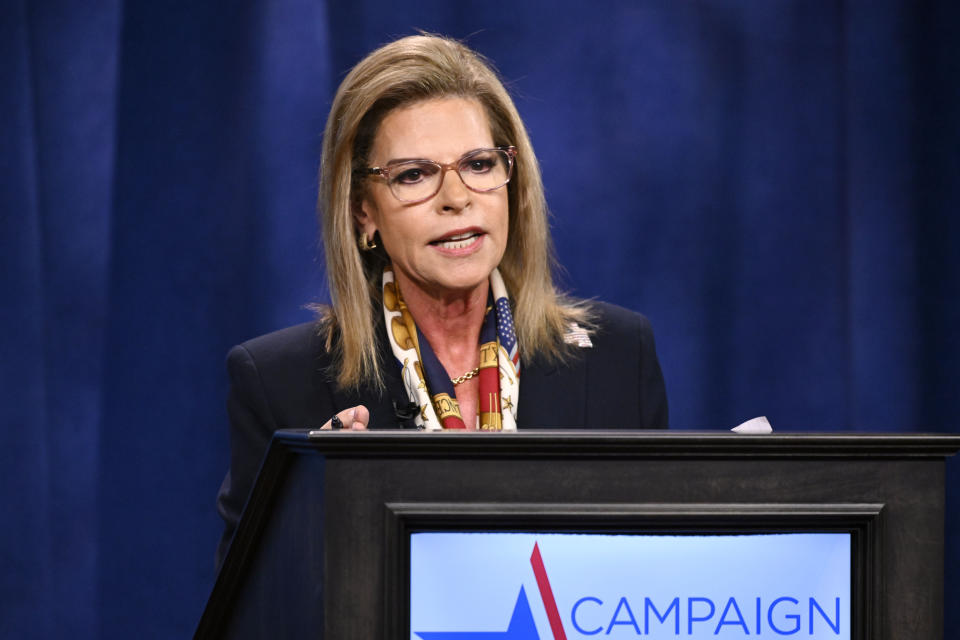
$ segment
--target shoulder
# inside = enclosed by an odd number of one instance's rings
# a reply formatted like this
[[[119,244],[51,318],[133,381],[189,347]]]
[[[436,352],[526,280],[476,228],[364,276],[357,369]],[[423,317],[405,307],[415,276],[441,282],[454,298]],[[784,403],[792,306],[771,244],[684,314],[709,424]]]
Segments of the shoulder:
[[[632,351],[652,348],[653,334],[651,323],[643,314],[612,304],[600,301],[593,300],[584,303],[589,312],[592,322],[592,331],[590,335],[590,352],[597,354],[602,353]],[[569,343],[576,344],[578,326],[572,324],[566,338]]]
[[[586,304],[592,313],[596,327],[596,334],[601,335],[612,335],[617,336],[647,332],[652,332],[652,327],[646,316],[637,312],[612,304],[600,301],[591,301]]]
[[[301,428],[322,425],[337,408],[336,387],[333,377],[333,358],[325,347],[326,339],[324,328],[318,322],[310,322],[269,333],[244,342],[232,348],[227,357],[227,367],[231,385],[228,403],[234,428],[241,424],[257,424],[256,429],[269,432],[278,428]]]
[[[234,381],[245,373],[256,372],[258,378],[270,386],[301,385],[326,369],[330,364],[330,354],[326,351],[322,325],[317,322],[309,322],[272,332],[246,341],[232,348],[227,357],[228,368]]]
[[[313,321],[281,329],[248,340],[237,346],[252,353],[263,354],[300,352],[310,345],[314,347],[323,342],[317,340],[321,337],[322,327],[319,322]]]

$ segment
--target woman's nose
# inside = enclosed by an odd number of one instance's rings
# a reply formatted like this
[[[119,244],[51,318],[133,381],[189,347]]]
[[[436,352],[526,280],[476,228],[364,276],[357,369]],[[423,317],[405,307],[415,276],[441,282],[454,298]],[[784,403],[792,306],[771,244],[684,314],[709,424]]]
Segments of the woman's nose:
[[[470,203],[472,192],[467,188],[458,172],[455,169],[451,168],[444,171],[443,175],[441,188],[438,194],[438,203],[443,210],[454,210],[458,211],[464,208]]]

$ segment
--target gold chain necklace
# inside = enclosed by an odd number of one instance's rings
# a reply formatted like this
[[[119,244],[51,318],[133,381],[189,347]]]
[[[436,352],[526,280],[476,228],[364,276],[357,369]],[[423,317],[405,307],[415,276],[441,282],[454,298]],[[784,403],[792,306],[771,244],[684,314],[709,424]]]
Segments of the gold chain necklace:
[[[479,370],[479,366],[472,370],[467,372],[459,377],[450,379],[454,386],[456,386],[472,378],[478,374]]]

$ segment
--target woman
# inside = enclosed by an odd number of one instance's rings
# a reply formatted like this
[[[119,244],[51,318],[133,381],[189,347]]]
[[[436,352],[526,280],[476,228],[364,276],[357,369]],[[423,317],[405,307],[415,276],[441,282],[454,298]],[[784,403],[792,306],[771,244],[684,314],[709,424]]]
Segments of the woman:
[[[227,526],[223,542],[229,541],[273,431],[279,428],[379,428],[512,430],[518,428],[666,428],[666,396],[650,327],[643,316],[609,305],[571,300],[555,289],[551,273],[551,244],[539,167],[521,119],[500,81],[480,56],[456,41],[432,36],[412,36],[387,44],[360,62],[342,82],[332,106],[324,137],[319,205],[332,303],[318,322],[279,331],[235,347],[227,357],[232,386],[228,404],[231,421],[231,465],[217,503]]]

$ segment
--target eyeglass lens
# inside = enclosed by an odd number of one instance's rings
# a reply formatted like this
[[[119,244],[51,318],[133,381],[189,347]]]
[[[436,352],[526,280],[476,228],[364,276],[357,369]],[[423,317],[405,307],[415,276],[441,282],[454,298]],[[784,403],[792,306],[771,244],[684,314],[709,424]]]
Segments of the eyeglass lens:
[[[479,192],[489,191],[501,187],[509,181],[512,169],[512,159],[506,151],[497,149],[483,149],[466,154],[457,162],[456,169],[464,184],[472,190]],[[389,186],[395,197],[402,201],[410,202],[427,199],[439,192],[445,172],[439,164],[427,161],[410,161],[389,166]]]

